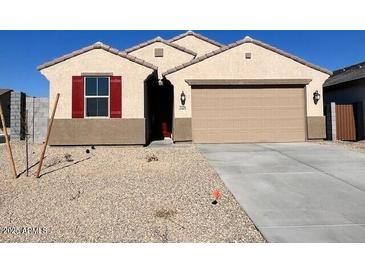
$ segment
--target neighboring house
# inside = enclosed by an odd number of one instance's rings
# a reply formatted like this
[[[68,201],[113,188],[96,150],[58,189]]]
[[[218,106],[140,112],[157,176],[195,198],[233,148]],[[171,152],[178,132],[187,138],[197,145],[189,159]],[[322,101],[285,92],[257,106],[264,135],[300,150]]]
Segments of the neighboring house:
[[[0,101],[4,113],[6,126],[11,140],[22,140],[26,137],[26,132],[28,129],[28,136],[30,141],[37,143],[42,143],[44,140],[47,132],[48,120],[48,98],[39,98],[27,96],[24,92],[20,92],[10,89],[0,89]],[[0,136],[0,143],[5,141],[4,140],[3,136]],[[1,129],[0,131],[0,135],[4,135]],[[2,128],[1,119],[0,121],[0,128]],[[26,119],[26,115],[28,115],[28,119]]]
[[[175,141],[191,141],[198,143],[275,142],[287,142],[304,141],[310,139],[321,139],[325,137],[325,121],[322,98],[313,101],[314,94],[322,95],[322,85],[331,74],[331,72],[271,46],[248,37],[227,46],[221,44],[194,32],[188,32],[168,40],[159,37],[126,50],[120,51],[99,42],[71,53],[39,66],[39,71],[50,81],[50,106],[52,106],[57,93],[61,93],[50,140],[50,145],[125,144],[146,144],[152,140],[171,137]]]
[[[11,94],[12,90],[10,89],[6,89],[0,88],[0,103],[1,103],[4,116],[5,120],[5,126],[8,128],[10,128],[10,110],[11,98]],[[0,127],[2,130],[3,126],[0,118]],[[0,133],[1,135],[1,131]]]
[[[364,139],[365,137],[364,133],[365,123],[365,62],[360,63],[334,71],[332,76],[324,83],[324,100],[325,104],[329,104],[333,102],[340,105],[343,104],[354,104],[353,112],[357,134],[361,134],[356,139]]]

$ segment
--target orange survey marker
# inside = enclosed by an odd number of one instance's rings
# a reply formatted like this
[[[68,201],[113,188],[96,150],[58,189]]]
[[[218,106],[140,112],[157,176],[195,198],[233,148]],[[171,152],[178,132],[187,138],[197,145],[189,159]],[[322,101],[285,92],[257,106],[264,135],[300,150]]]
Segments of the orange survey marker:
[[[213,204],[217,204],[219,199],[221,198],[221,192],[218,190],[214,190],[212,193],[212,195],[214,199],[215,200],[211,203]]]
[[[216,201],[217,200],[221,197],[221,192],[218,190],[214,190],[212,194]]]

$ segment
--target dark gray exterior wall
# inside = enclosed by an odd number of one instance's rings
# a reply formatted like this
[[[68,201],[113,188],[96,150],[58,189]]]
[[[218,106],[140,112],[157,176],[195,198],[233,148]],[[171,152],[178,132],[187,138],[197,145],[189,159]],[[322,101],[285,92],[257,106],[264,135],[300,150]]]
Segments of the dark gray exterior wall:
[[[4,114],[5,121],[5,125],[8,129],[10,126],[10,100],[11,92],[7,92],[1,95],[0,96],[0,103],[1,103]],[[1,120],[0,122],[0,127],[2,127]]]
[[[365,79],[354,81],[341,84],[331,87],[324,87],[324,104],[329,104],[334,101],[336,104],[351,104],[357,102],[361,102],[363,111],[363,127],[365,127]],[[365,138],[365,136],[362,137]]]

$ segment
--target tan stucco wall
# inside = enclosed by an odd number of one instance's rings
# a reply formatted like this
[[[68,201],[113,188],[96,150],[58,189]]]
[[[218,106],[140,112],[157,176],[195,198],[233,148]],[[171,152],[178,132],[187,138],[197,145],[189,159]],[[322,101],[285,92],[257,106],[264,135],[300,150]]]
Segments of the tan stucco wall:
[[[326,138],[326,123],[325,119],[327,119],[323,116],[310,116],[312,117],[307,117],[307,138],[310,139],[322,139]]]
[[[191,141],[192,139],[192,123],[191,118],[175,118],[173,122],[173,137],[174,141]]]
[[[191,50],[197,53],[197,56],[201,56],[207,53],[215,50],[219,48],[219,47],[196,37],[192,35],[189,35],[173,42],[175,44],[182,46]]]
[[[51,145],[107,145],[130,144],[140,144],[144,145],[146,143],[145,128],[145,119],[55,119],[51,133],[49,143]]]
[[[209,58],[201,62],[165,76],[174,86],[174,100],[175,118],[191,117],[191,88],[185,81],[185,79],[291,79],[313,79],[306,87],[307,111],[307,116],[323,116],[323,102],[322,87],[323,83],[329,76],[329,75],[299,63],[284,56],[251,43],[246,43]],[[181,91],[184,91],[187,97],[185,110],[179,110]],[[312,98],[313,94],[317,90],[321,95],[321,100],[315,105]],[[245,59],[245,52],[251,52],[253,58],[249,59]]]
[[[56,93],[60,92],[60,97],[55,118],[72,119],[72,76],[77,76],[83,73],[112,73],[116,76],[122,76],[122,118],[144,118],[144,82],[148,76],[154,71],[151,69],[108,52],[102,49],[94,49],[55,65],[41,70],[41,72],[49,81],[50,97],[50,106],[53,106],[56,95]]]
[[[182,64],[191,60],[195,57],[190,54],[160,42],[156,42],[149,45],[129,53],[129,54],[146,61],[158,67],[159,69],[159,75],[165,71],[174,67]],[[154,52],[155,48],[163,48],[164,53],[162,57],[155,57]]]

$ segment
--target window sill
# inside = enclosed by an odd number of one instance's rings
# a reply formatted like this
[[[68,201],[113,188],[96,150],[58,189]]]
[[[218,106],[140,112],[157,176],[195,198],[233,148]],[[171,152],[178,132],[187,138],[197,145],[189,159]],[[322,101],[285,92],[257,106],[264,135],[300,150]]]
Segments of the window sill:
[[[110,117],[100,117],[97,116],[93,117],[83,117],[86,119],[110,119]]]

